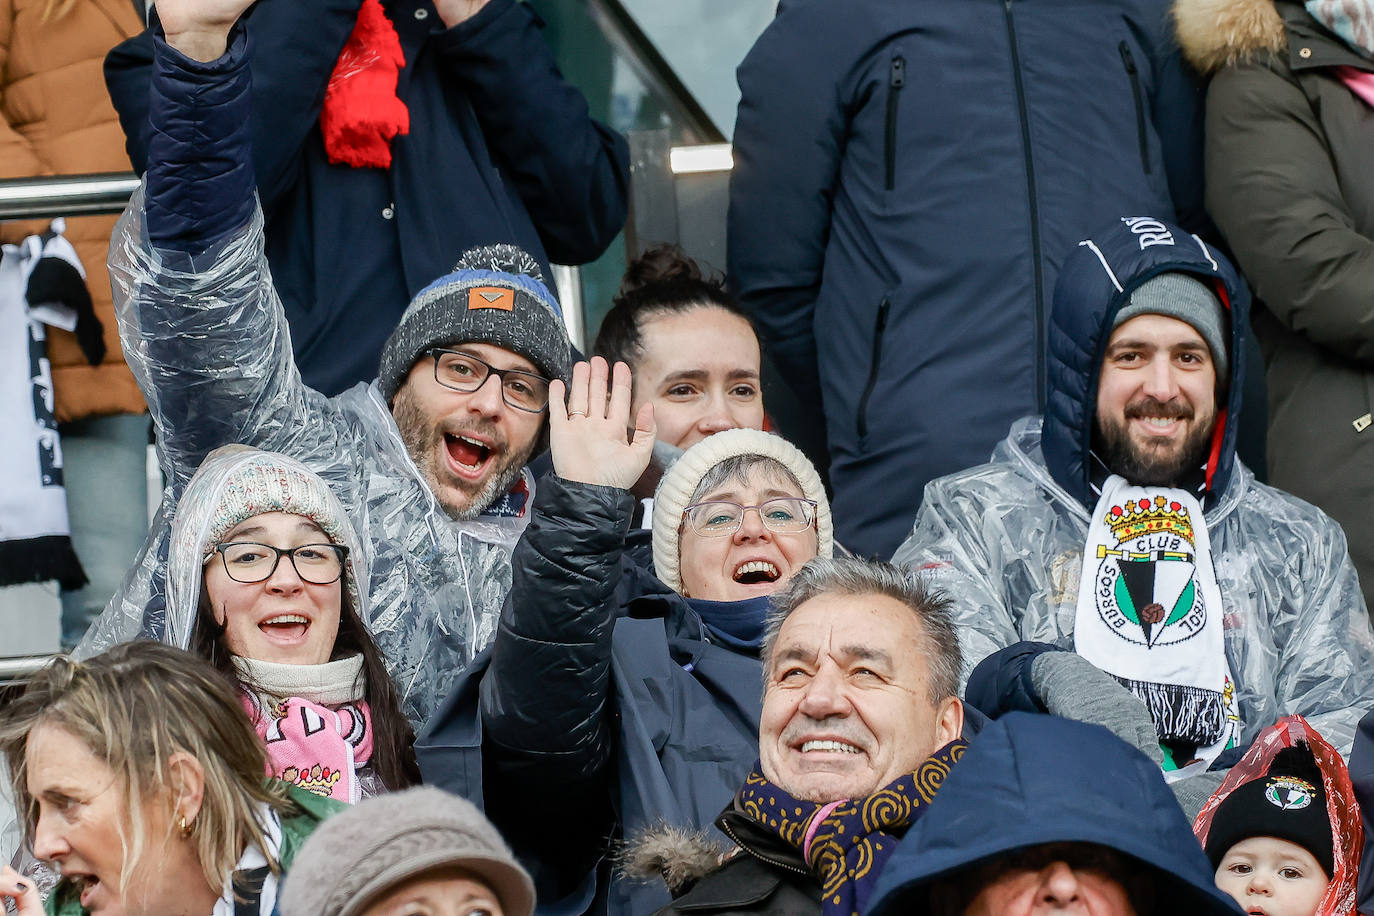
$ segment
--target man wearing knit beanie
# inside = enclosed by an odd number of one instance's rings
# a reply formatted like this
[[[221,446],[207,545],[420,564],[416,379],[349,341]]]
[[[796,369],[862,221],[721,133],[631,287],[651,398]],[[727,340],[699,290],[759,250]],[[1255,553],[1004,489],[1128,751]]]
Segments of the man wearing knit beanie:
[[[546,439],[550,383],[569,374],[571,349],[559,308],[531,254],[509,245],[484,246],[464,253],[454,269],[416,294],[384,347],[377,381],[328,398],[304,385],[295,367],[285,314],[262,255],[261,216],[227,240],[181,234],[160,193],[174,167],[164,162],[149,172],[147,196],[133,203],[125,227],[120,300],[128,349],[157,423],[162,469],[171,483],[161,529],[148,542],[132,574],[78,651],[89,655],[124,639],[165,636],[167,529],[176,498],[209,450],[236,443],[288,454],[324,479],[337,494],[368,557],[369,581],[358,583],[373,610],[369,626],[401,694],[403,710],[416,727],[432,713],[453,679],[489,641],[511,579],[510,553],[528,521],[534,479],[525,466]],[[244,224],[218,207],[253,198],[250,169],[205,176],[197,225],[219,228]],[[196,112],[182,111],[182,121],[159,108],[154,132],[209,128]],[[172,93],[166,106],[195,106]],[[233,70],[243,63],[231,54],[222,63]],[[159,46],[158,55],[177,55],[177,48]]]
[[[1374,704],[1374,639],[1341,528],[1317,508],[1256,480],[1235,453],[1246,365],[1249,289],[1230,263],[1207,243],[1160,219],[1127,215],[1103,227],[1065,254],[1044,334],[1044,415],[1017,421],[988,463],[929,483],[908,539],[893,561],[927,573],[953,597],[967,664],[965,696],[989,716],[1014,709],[1080,716],[1143,742],[1190,813],[1197,811],[1262,727],[1286,714],[1314,720],[1342,752],[1348,752],[1359,716]]]

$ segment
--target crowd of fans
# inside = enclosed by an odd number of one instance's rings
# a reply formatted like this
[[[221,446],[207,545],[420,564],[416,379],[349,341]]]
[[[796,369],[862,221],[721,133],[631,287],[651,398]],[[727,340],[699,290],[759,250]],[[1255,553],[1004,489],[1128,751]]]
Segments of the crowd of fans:
[[[1162,916],[1167,913],[1374,916],[1374,863],[1361,857],[1374,802],[1374,529],[1371,525],[1369,331],[1374,279],[1374,0],[1174,0],[1105,0],[1083,7],[788,0],[743,64],[730,205],[728,282],[669,245],[636,257],[586,360],[569,341],[547,263],[597,257],[626,218],[627,149],[556,71],[532,10],[515,0],[168,0],[92,0],[8,0],[0,18],[0,101],[17,175],[118,168],[124,161],[63,154],[58,109],[33,87],[106,56],[101,131],[118,115],[141,186],[118,223],[7,227],[0,290],[25,351],[23,383],[1,392],[0,421],[36,432],[11,451],[37,457],[0,506],[0,584],[56,578],[73,593],[63,621],[75,650],[44,667],[0,713],[0,744],[19,847],[0,872],[0,904],[13,913],[349,916],[356,914],[711,913]],[[62,441],[105,434],[83,416],[139,416],[146,404],[167,488],[136,558],[86,538],[62,500]],[[765,349],[826,433],[826,454],[804,455],[767,416],[760,370]],[[83,354],[66,378],[106,379],[104,401],[51,391],[69,343]],[[77,460],[69,470],[127,497],[122,482]],[[107,569],[78,594],[88,551]],[[88,628],[90,595],[114,595]]]

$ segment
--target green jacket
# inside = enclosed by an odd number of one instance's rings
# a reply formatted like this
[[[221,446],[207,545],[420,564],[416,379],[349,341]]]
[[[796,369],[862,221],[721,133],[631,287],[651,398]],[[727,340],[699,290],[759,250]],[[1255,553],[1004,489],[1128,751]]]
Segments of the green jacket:
[[[288,785],[287,790],[289,796],[299,809],[299,813],[282,819],[282,832],[283,836],[280,861],[283,874],[287,873],[296,854],[309,836],[323,820],[346,807],[343,803],[318,796],[295,786]],[[46,902],[45,909],[50,916],[86,916],[87,911],[80,906],[78,893],[74,887],[64,882],[59,884]]]
[[[1254,326],[1265,356],[1269,396],[1268,483],[1323,508],[1344,527],[1368,607],[1374,607],[1374,381],[1374,122],[1370,109],[1332,71],[1341,66],[1374,73],[1374,65],[1316,22],[1299,3],[1268,0],[1175,0],[1180,42],[1193,65],[1212,76],[1206,107],[1206,201],[1210,213],[1255,292]]]

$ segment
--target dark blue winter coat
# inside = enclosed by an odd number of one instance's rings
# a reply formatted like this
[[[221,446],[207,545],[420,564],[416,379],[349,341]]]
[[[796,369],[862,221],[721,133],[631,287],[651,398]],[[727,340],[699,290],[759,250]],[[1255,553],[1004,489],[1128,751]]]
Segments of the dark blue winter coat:
[[[1013,713],[985,727],[944,783],[928,812],[911,829],[885,867],[869,910],[870,916],[929,913],[927,889],[933,881],[1020,849],[1051,843],[1089,843],[1117,850],[1153,877],[1160,912],[1207,916],[1240,914],[1238,905],[1214,885],[1212,868],[1156,764],[1102,727],[1048,716]]]
[[[609,878],[608,839],[664,823],[689,830],[709,828],[743,783],[757,757],[763,678],[759,657],[709,641],[701,619],[686,600],[622,555],[634,499],[624,490],[571,482],[550,474],[538,486],[533,517],[513,555],[513,582],[493,645],[468,668],[417,741],[416,750],[425,782],[467,797],[483,808],[535,879],[540,914],[596,912],[650,914],[670,901],[665,885]]]
[[[1203,227],[1199,89],[1174,48],[1166,0],[964,0],[952,3],[913,3],[896,0],[789,0],[742,63],[729,217],[728,266],[734,287],[764,333],[771,356],[808,406],[824,403],[838,540],[861,554],[888,556],[908,532],[927,480],[984,462],[1014,419],[1043,410],[1045,316],[1058,268],[1075,244],[1096,226],[1121,215],[1151,214]]]
[[[294,352],[307,385],[331,395],[376,375],[380,348],[414,293],[452,268],[464,249],[500,241],[514,243],[546,262],[577,264],[596,259],[625,223],[629,156],[623,138],[590,118],[584,97],[563,80],[540,33],[540,21],[526,3],[493,0],[469,21],[446,30],[430,0],[385,0],[384,7],[398,31],[406,60],[396,92],[410,112],[410,134],[393,139],[391,168],[356,168],[328,163],[318,125],[326,84],[358,15],[361,0],[260,0],[242,19],[251,40],[253,150],[257,187],[265,215],[268,258],[291,326]],[[147,166],[152,37],[147,32],[114,48],[106,60],[107,85],[127,136],[130,159],[141,174]]]

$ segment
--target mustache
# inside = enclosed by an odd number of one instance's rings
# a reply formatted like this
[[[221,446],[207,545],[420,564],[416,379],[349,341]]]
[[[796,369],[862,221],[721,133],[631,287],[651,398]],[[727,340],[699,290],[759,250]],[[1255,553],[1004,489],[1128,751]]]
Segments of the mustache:
[[[1191,407],[1181,400],[1171,400],[1165,403],[1149,396],[1130,404],[1124,410],[1125,419],[1148,418],[1160,418],[1190,420],[1194,418],[1194,412]]]
[[[464,422],[445,422],[440,424],[437,430],[437,434],[440,441],[445,435],[458,436],[465,434],[474,434],[490,442],[490,448],[493,454],[507,451],[508,445],[506,437],[496,425],[488,421],[477,420]]]

